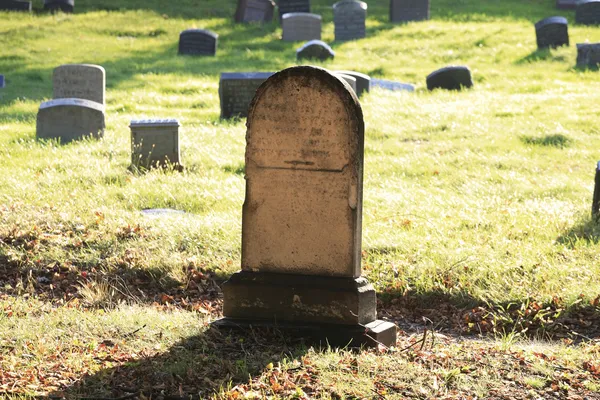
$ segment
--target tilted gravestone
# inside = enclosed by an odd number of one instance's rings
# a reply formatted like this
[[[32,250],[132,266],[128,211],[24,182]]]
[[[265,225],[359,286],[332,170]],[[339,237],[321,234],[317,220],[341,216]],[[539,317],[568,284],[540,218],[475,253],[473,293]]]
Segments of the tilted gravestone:
[[[74,10],[75,0],[44,0],[44,9],[51,11],[60,11],[72,13]]]
[[[337,72],[332,72],[334,75],[343,80],[350,86],[352,90],[355,94],[357,93],[356,86],[356,78],[352,77],[352,76]]]
[[[76,98],[89,100],[105,105],[105,71],[103,67],[97,65],[83,64],[65,64],[54,69],[53,76],[53,95],[54,99],[65,98]]]
[[[535,24],[537,44],[538,48],[541,49],[551,47],[553,48],[563,46],[569,46],[568,23],[566,18],[558,16],[543,19]]]
[[[462,66],[450,66],[435,71],[427,76],[426,81],[428,90],[433,90],[439,88],[449,90],[460,90],[463,88],[469,88],[473,86],[471,72],[468,67]]]
[[[201,55],[214,56],[217,50],[218,38],[217,34],[208,30],[198,29],[189,29],[180,33],[180,36],[178,50],[178,54],[183,55]]]
[[[353,345],[382,343],[389,346],[395,343],[396,331],[394,324],[376,320],[376,298],[374,289],[361,274],[362,191],[364,140],[364,123],[359,101],[346,83],[322,68],[302,66],[286,69],[272,76],[259,88],[249,110],[246,139],[246,192],[242,221],[242,271],[233,275],[223,286],[225,318],[214,324],[222,327],[275,326],[305,335],[314,335],[335,345],[346,345],[351,339]]]
[[[578,2],[576,6],[575,19],[576,23],[586,25],[600,25],[600,0],[583,0]]]
[[[221,119],[227,119],[237,116],[242,117],[247,117],[248,109],[258,87],[270,77],[274,73],[266,72],[255,72],[251,73],[222,73],[220,77],[219,88],[219,94],[221,110]]]
[[[272,20],[274,11],[275,3],[271,0],[238,0],[238,3],[235,15],[235,21],[239,23],[258,22],[268,22]]]
[[[285,41],[300,41],[321,40],[321,16],[319,15],[307,13],[287,13],[282,18],[282,27],[283,33],[281,38]]]
[[[37,119],[36,135],[38,139],[60,139],[61,143],[65,143],[87,137],[98,138],[102,137],[104,133],[105,123],[105,119],[104,106],[100,103],[84,99],[68,98],[62,98],[45,102],[41,104],[38,112]]]
[[[336,41],[346,41],[364,38],[366,34],[367,3],[356,0],[343,0],[333,4],[334,24],[334,33]]]
[[[578,43],[577,46],[577,67],[588,67],[595,68],[599,67],[600,63],[600,43]]]
[[[578,1],[580,0],[556,0],[556,7],[559,9],[575,9]]]
[[[330,46],[326,43],[322,41],[318,40],[312,40],[305,43],[302,47],[298,48],[296,52],[296,56],[297,60],[314,59],[324,61],[328,59],[332,59],[335,57],[335,53]]]
[[[0,0],[0,10],[15,11],[32,11],[32,1],[10,0]]]
[[[180,158],[179,139],[179,124],[177,120],[173,119],[148,119],[146,120],[132,120],[130,123],[131,134],[132,166],[138,169],[148,169],[156,167],[171,167],[181,170]]]
[[[289,13],[294,13],[298,12],[305,13],[310,13],[310,0],[278,0],[278,6],[280,19],[282,19],[284,14]]]
[[[429,0],[390,0],[390,22],[396,23],[401,22],[420,21],[429,19],[430,11],[430,4]]]
[[[367,75],[359,72],[353,71],[335,71],[335,73],[346,75],[350,76],[355,78],[356,86],[356,93],[359,98],[365,93],[370,91],[371,82],[371,78]]]

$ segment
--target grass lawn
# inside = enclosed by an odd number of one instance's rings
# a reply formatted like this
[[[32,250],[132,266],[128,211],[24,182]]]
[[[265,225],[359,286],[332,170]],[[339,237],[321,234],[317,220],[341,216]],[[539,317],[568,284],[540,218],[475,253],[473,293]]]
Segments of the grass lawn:
[[[574,11],[555,10],[554,0],[431,0],[431,21],[396,25],[388,23],[388,0],[369,0],[367,38],[347,43],[335,43],[331,1],[312,0],[313,12],[323,15],[323,38],[336,52],[336,59],[317,64],[335,70],[356,70],[377,78],[416,84],[415,93],[374,90],[361,98],[365,119],[365,159],[362,272],[379,291],[379,317],[394,321],[402,328],[396,348],[357,351],[311,347],[272,332],[257,331],[245,336],[224,335],[208,327],[222,312],[219,284],[239,268],[244,177],[245,120],[220,121],[218,82],[220,72],[276,71],[295,65],[295,50],[301,43],[282,42],[279,23],[234,25],[235,0],[76,0],[76,14],[23,14],[0,12],[0,73],[6,76],[6,88],[0,89],[0,397],[47,396],[77,398],[319,398],[568,399],[600,398],[600,227],[590,216],[596,161],[600,159],[600,71],[575,67],[576,43],[600,41],[600,27],[574,25]],[[52,98],[52,70],[64,63],[102,64],[107,74],[107,127],[104,139],[66,144],[35,141],[38,104]],[[156,171],[143,174],[130,173],[130,119],[178,118],[184,172]],[[449,63],[471,67],[475,88],[462,92],[426,91],[425,76]],[[213,30],[220,35],[217,57],[177,57],[178,32],[193,27]],[[533,23],[557,14],[568,18],[571,47],[537,52]],[[187,213],[152,219],[139,213],[144,208],[176,208]],[[34,8],[42,9],[42,0],[33,0]]]

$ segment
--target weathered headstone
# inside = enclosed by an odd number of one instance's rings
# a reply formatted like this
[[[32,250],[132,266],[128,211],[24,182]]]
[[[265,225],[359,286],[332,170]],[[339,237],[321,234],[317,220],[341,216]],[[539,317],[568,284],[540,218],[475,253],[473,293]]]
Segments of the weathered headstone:
[[[585,67],[598,68],[600,64],[600,43],[577,43],[577,67]]]
[[[333,4],[334,24],[334,33],[336,41],[346,41],[364,38],[366,34],[367,3],[356,0],[343,0]]]
[[[4,75],[0,75],[0,88],[4,88],[5,86],[5,80]]]
[[[65,64],[54,69],[53,76],[53,95],[54,99],[65,98],[76,98],[89,100],[105,105],[105,71],[103,67],[97,65],[81,64]]]
[[[130,123],[131,134],[132,166],[141,169],[148,169],[156,167],[172,167],[176,169],[181,169],[180,159],[179,138],[179,124],[177,120],[173,119],[148,119],[144,120],[132,120]]]
[[[251,105],[247,123],[246,172],[246,192],[242,221],[242,271],[233,275],[223,286],[225,318],[217,322],[216,326],[235,327],[265,324],[316,335],[332,344],[347,344],[351,339],[353,345],[382,343],[387,346],[395,343],[396,332],[394,324],[376,320],[376,300],[374,288],[361,275],[362,188],[364,140],[364,125],[361,108],[357,98],[343,81],[321,68],[302,66],[287,69],[272,76],[259,89]]]
[[[32,1],[10,0],[0,0],[0,10],[15,11],[32,11]]]
[[[556,7],[559,9],[575,9],[577,4],[578,0],[556,0]]]
[[[347,75],[355,78],[356,82],[356,93],[358,97],[362,96],[365,93],[370,91],[371,83],[371,78],[367,75],[359,72],[353,71],[334,71],[337,73]]]
[[[333,74],[337,76],[341,79],[345,81],[350,87],[355,94],[357,93],[356,84],[356,78],[352,77],[352,76],[337,72],[333,72]]]
[[[238,3],[235,15],[235,21],[239,23],[258,22],[268,22],[272,20],[274,11],[275,3],[271,0],[238,0]]]
[[[380,88],[385,90],[394,91],[403,91],[414,92],[415,88],[414,85],[406,83],[396,82],[387,80],[377,79],[371,79],[371,88]]]
[[[301,47],[297,49],[296,54],[297,60],[314,59],[324,61],[328,59],[332,59],[335,57],[335,53],[330,46],[326,43],[320,40],[312,40],[307,42]]]
[[[36,135],[38,139],[59,139],[63,143],[88,137],[99,138],[103,136],[105,125],[105,118],[104,107],[102,104],[89,100],[69,98],[48,101],[41,104],[37,116],[37,122]]]
[[[600,25],[600,0],[582,0],[577,3],[576,7],[575,18],[576,23],[586,25]]]
[[[390,0],[390,22],[394,23],[416,21],[428,20],[430,13],[430,0]]]
[[[74,11],[75,0],[44,0],[44,9],[51,11],[61,11],[71,13]]]
[[[217,50],[218,38],[217,34],[208,30],[198,29],[189,29],[180,33],[178,52],[181,55],[201,55],[214,56]]]
[[[310,0],[278,0],[278,6],[280,19],[282,19],[284,14],[289,13],[294,13],[298,12],[305,13],[310,13]]]
[[[220,77],[219,88],[219,94],[221,110],[221,118],[226,119],[237,116],[242,117],[247,117],[248,109],[258,87],[270,77],[274,73],[266,72],[254,72],[250,73],[222,73]]]
[[[282,32],[283,30],[282,39],[285,41],[300,41],[321,40],[321,23],[322,19],[320,15],[305,13],[288,13],[283,15],[282,20]]]
[[[537,44],[538,48],[541,49],[550,47],[552,48],[569,45],[568,22],[566,18],[558,16],[543,19],[535,24]]]
[[[463,66],[451,66],[442,68],[433,72],[427,76],[426,81],[428,90],[433,90],[439,88],[449,90],[460,90],[463,88],[469,88],[473,86],[473,83],[470,68]]]

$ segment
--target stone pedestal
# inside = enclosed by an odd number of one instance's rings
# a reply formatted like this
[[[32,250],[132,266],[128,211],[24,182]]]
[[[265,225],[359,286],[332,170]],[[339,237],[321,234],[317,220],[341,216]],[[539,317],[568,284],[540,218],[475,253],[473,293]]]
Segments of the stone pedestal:
[[[158,120],[154,119],[147,120],[132,120],[130,124],[131,134],[132,158],[132,167],[139,169],[148,169],[158,167],[172,167],[177,170],[181,170],[179,143],[179,124],[177,120],[173,119]]]
[[[581,68],[598,68],[600,65],[600,43],[577,43],[577,66]]]

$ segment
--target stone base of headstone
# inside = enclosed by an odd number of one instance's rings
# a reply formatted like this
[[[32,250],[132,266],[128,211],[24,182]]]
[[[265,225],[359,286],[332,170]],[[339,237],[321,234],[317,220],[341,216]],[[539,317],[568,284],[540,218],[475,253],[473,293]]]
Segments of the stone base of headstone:
[[[32,11],[32,1],[12,0],[0,0],[0,10],[15,11]]]
[[[578,43],[577,46],[577,66],[581,68],[598,68],[600,65],[600,43]]]
[[[44,9],[52,12],[57,11],[61,11],[71,13],[74,11],[74,6],[75,0],[44,0]]]

